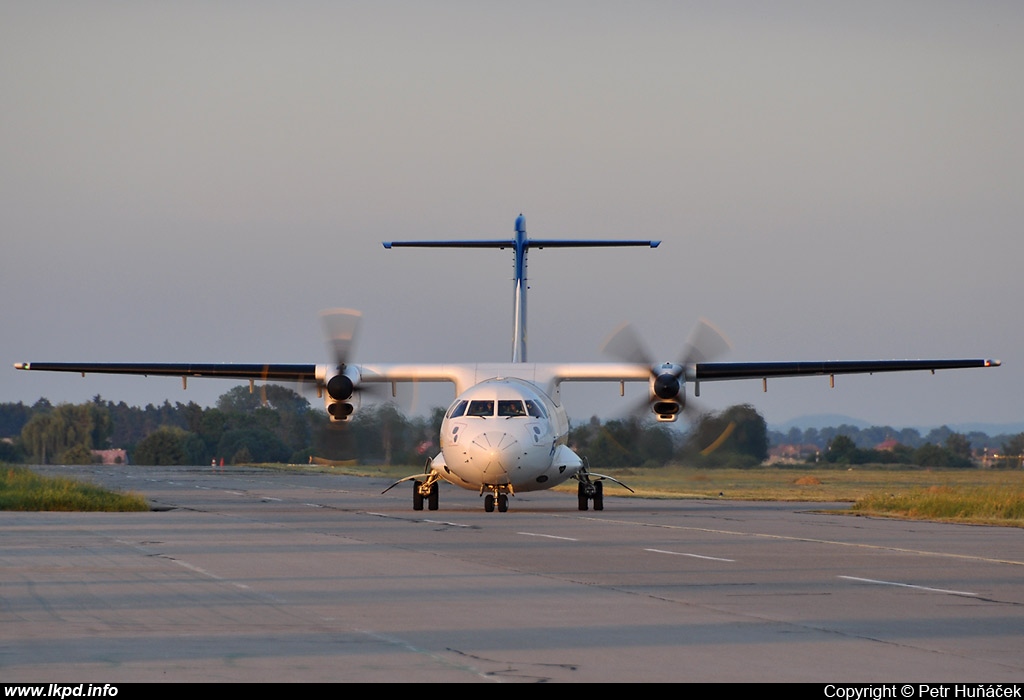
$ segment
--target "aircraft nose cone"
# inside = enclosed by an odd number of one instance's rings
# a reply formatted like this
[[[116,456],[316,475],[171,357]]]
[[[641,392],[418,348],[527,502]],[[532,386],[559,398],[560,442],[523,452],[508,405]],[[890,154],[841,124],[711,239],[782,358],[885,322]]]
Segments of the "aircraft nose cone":
[[[477,436],[471,441],[472,448],[469,452],[469,460],[486,476],[490,478],[498,478],[506,476],[515,466],[518,461],[519,455],[518,440],[510,434],[499,431],[488,431]]]

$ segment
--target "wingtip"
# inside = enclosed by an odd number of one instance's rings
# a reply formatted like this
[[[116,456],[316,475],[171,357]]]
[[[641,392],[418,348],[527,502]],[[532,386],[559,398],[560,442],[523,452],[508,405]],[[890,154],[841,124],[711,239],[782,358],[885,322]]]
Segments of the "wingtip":
[[[995,367],[1001,366],[1001,360],[995,359],[985,360],[986,366],[990,366]]]
[[[382,242],[383,247],[386,249],[391,249],[392,247],[392,242]]]
[[[18,370],[24,370],[29,368],[29,363],[25,363],[19,362],[18,363],[14,363],[14,368]]]

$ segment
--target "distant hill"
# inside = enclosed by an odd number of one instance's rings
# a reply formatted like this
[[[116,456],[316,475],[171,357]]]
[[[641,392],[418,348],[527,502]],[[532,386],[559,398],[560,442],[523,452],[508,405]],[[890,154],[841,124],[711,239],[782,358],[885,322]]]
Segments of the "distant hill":
[[[785,433],[795,427],[804,430],[811,428],[819,429],[849,425],[860,429],[871,428],[871,423],[845,415],[837,414],[814,414],[795,418],[781,424],[769,425],[769,429]]]

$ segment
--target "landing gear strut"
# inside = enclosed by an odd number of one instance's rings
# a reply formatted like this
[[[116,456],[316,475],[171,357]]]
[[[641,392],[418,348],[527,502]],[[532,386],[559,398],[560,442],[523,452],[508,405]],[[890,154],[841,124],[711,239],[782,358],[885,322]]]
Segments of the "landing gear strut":
[[[603,484],[605,480],[618,484],[633,493],[633,489],[615,478],[605,475],[591,473],[585,461],[584,466],[573,476],[578,482],[578,506],[580,511],[587,511],[592,500],[594,510],[599,511],[603,510]]]
[[[433,473],[427,477],[426,481],[417,480],[413,481],[413,510],[422,512],[425,500],[427,501],[428,509],[432,511],[438,510],[439,506],[439,489],[438,478]]]
[[[485,512],[493,512],[496,504],[498,512],[507,512],[509,503],[508,498],[508,494],[504,489],[512,490],[509,486],[492,486],[490,487],[484,487],[492,489],[490,493],[485,494],[484,499],[484,508]]]
[[[589,501],[593,501],[594,510],[599,511],[603,510],[603,482],[599,480],[597,481],[590,481],[588,477],[586,480],[580,480],[578,487],[578,506],[580,511],[587,511],[589,507]]]

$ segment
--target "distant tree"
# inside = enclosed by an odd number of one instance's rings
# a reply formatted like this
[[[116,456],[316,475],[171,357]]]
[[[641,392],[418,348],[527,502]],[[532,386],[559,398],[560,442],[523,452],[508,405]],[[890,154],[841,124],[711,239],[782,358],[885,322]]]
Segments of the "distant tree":
[[[32,409],[21,402],[16,403],[8,403],[0,404],[0,438],[7,437],[15,437],[19,436],[24,426],[30,419],[32,415]]]
[[[251,393],[248,386],[237,386],[221,395],[217,401],[217,408],[226,412],[251,413],[261,408],[268,408],[293,413],[302,413],[311,409],[308,400],[291,389],[275,384],[266,384],[256,387]]]
[[[639,466],[640,462],[636,446],[636,439],[640,431],[638,421],[633,420],[612,420],[600,425],[594,430],[586,448],[580,451],[581,456],[586,458],[590,466],[596,469]]]
[[[733,466],[746,467],[755,466],[767,459],[768,453],[767,427],[763,417],[749,404],[733,405],[720,413],[706,413],[699,418],[684,445],[681,455],[690,460],[696,460],[706,466]]]
[[[924,438],[925,442],[934,444],[935,445],[943,445],[953,432],[948,426],[943,425],[943,426],[931,430]]]
[[[96,461],[91,449],[82,444],[78,444],[70,448],[58,456],[57,460],[60,464],[71,465],[86,465],[91,464]]]
[[[0,440],[0,463],[14,464],[23,462],[25,458],[25,454],[21,446],[20,438],[17,440]]]
[[[970,461],[973,456],[971,443],[964,435],[957,433],[952,433],[946,438],[945,445],[946,449],[954,455]]]
[[[187,434],[184,430],[174,427],[165,427],[157,430],[139,442],[132,455],[132,461],[136,464],[158,466],[187,464],[185,445]]]
[[[268,463],[276,463],[287,462],[293,451],[272,432],[260,428],[252,427],[226,431],[221,438],[216,449],[216,453],[229,459],[234,463],[245,462]],[[245,450],[242,457],[237,456]]]
[[[828,446],[825,458],[826,462],[841,463],[853,463],[857,448],[852,438],[844,434],[840,434],[831,440]]]
[[[216,403],[216,408],[225,413],[251,413],[263,405],[259,391],[250,392],[247,386],[237,386],[219,396]]]
[[[669,462],[673,457],[676,447],[672,432],[661,424],[645,427],[639,438],[638,445],[640,464],[646,466],[661,466]]]
[[[944,447],[930,443],[926,443],[915,450],[912,459],[914,464],[921,466],[934,467],[967,468],[975,466],[972,461],[955,453]]]
[[[26,423],[21,432],[21,443],[31,459],[39,464],[47,464],[74,447],[81,446],[88,450],[105,446],[110,432],[110,418],[104,407],[96,404],[61,404],[55,408],[51,408],[36,414]]]
[[[900,444],[913,448],[921,446],[924,442],[919,432],[913,428],[904,428],[895,436]]]
[[[807,444],[813,444],[820,448],[824,448],[827,444],[826,442],[822,441],[818,429],[812,427],[804,430],[804,442]]]
[[[1008,455],[1020,456],[1024,455],[1024,433],[1020,433],[1014,436],[1013,436],[1003,443],[1002,444],[1001,453]]]
[[[1003,466],[1013,467],[1014,468],[1021,467],[1024,462],[1024,433],[1019,433],[1003,442],[1000,449],[1000,453],[1003,458]]]

